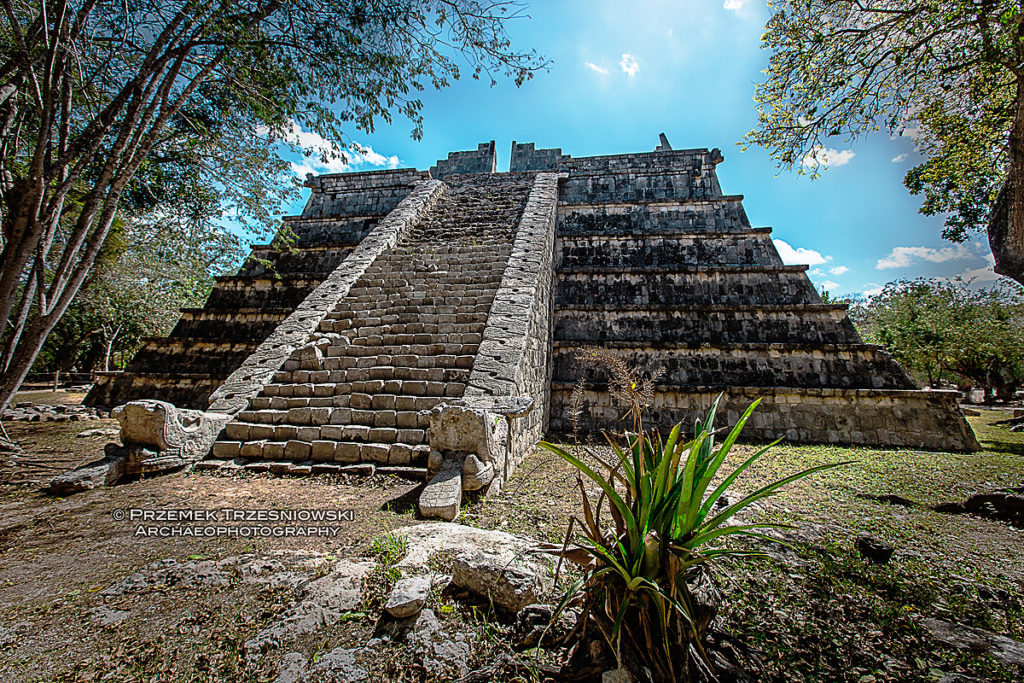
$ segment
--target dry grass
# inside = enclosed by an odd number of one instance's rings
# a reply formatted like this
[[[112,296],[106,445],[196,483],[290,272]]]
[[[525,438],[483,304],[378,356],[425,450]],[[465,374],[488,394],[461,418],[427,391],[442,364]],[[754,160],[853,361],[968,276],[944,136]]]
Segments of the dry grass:
[[[61,470],[100,455],[104,439],[76,439],[75,433],[111,422],[7,423],[8,431],[27,448],[15,481],[0,487],[0,627],[16,635],[0,652],[0,681],[88,680],[100,671],[117,671],[113,681],[273,680],[274,670],[244,669],[236,657],[242,643],[287,608],[292,595],[237,583],[220,588],[169,587],[117,599],[106,606],[131,613],[116,627],[99,627],[88,618],[89,611],[104,603],[98,591],[151,562],[162,559],[219,558],[251,551],[288,562],[308,555],[339,556],[365,551],[376,534],[415,522],[408,500],[416,485],[398,480],[281,479],[256,474],[231,477],[177,473],[59,499],[40,494],[36,484]],[[923,508],[902,508],[858,497],[857,493],[895,493],[925,504],[962,499],[973,492],[1024,483],[1024,436],[990,426],[1002,415],[987,411],[972,421],[986,450],[970,455],[816,447],[781,446],[766,456],[741,484],[746,490],[782,474],[826,461],[854,459],[858,464],[805,481],[774,498],[761,515],[813,525],[821,538],[796,545],[805,566],[766,560],[728,566],[726,630],[763,650],[765,680],[934,680],[946,671],[1010,681],[1020,676],[983,656],[958,654],[931,641],[917,625],[927,615],[988,628],[1024,640],[1022,532],[1000,523],[967,516],[942,515]],[[227,508],[353,508],[357,516],[338,539],[207,540],[134,538],[129,525],[112,520],[113,509],[134,507]],[[527,459],[498,497],[466,503],[460,522],[558,541],[579,507],[573,472],[558,458],[537,451]],[[482,667],[502,652],[503,627],[491,614],[451,610],[442,618],[460,620],[477,635],[478,655],[472,666]],[[372,619],[347,621],[289,647],[314,655],[341,644],[361,644],[372,630]],[[852,547],[852,537],[867,531],[896,544],[898,554],[886,568],[864,564]],[[395,678],[405,660],[398,651],[377,670],[376,680]],[[437,606],[463,604],[436,595]],[[734,458],[750,452],[741,446]],[[507,675],[495,670],[494,681]]]

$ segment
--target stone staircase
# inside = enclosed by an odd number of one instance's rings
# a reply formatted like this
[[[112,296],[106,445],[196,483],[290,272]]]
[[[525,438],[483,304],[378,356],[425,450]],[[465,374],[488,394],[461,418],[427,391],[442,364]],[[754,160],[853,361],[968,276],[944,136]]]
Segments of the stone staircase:
[[[228,426],[213,450],[214,458],[280,462],[278,469],[298,473],[326,464],[368,463],[426,472],[428,417],[421,413],[443,401],[461,397],[473,366],[491,305],[509,259],[517,225],[532,184],[531,174],[446,176],[447,190],[425,216],[401,238],[396,246],[380,255],[320,324],[316,335],[325,343],[316,353],[294,354]]]
[[[153,398],[168,401],[182,408],[207,409],[210,396],[275,329],[352,251],[372,228],[409,192],[414,182],[424,177],[422,173],[407,170],[368,173],[357,176],[323,176],[309,180],[313,192],[302,216],[286,217],[287,231],[273,244],[255,246],[237,274],[218,278],[203,307],[181,309],[181,319],[166,338],[149,338],[123,372],[102,373],[85,400],[87,405],[109,408],[136,398]]]

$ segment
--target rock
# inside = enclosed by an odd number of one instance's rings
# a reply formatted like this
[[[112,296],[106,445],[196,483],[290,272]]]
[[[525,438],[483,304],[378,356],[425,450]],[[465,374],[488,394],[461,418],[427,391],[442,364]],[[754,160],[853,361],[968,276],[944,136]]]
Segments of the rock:
[[[884,564],[888,562],[894,551],[894,547],[875,537],[868,535],[861,535],[856,538],[855,544],[858,551],[867,559],[876,564]]]
[[[448,635],[442,629],[441,625],[433,611],[428,609],[422,611],[407,639],[416,657],[428,674],[428,679],[441,680],[451,680],[465,678],[468,674],[468,662],[472,653],[469,637],[465,634]]]
[[[1024,666],[1024,643],[986,630],[956,624],[936,619],[928,618],[923,620],[922,624],[932,637],[941,642],[956,649],[988,654],[995,658],[1012,665]]]
[[[109,456],[57,476],[52,479],[46,488],[47,492],[58,495],[66,495],[72,493],[90,490],[100,486],[111,485],[115,483],[126,474],[127,466],[127,458],[119,456]]]
[[[957,673],[952,673],[944,676],[937,681],[937,683],[985,683],[984,679],[981,679]]]
[[[572,608],[564,610],[552,625],[552,619],[555,609],[554,605],[540,604],[531,604],[520,610],[516,615],[514,623],[512,636],[514,646],[518,649],[528,649],[541,645],[554,646],[561,642],[572,630],[579,616],[579,610]]]
[[[452,522],[458,514],[461,505],[462,495],[462,476],[460,470],[453,468],[440,470],[428,483],[421,494],[418,503],[420,514],[426,518],[437,518]]]
[[[76,434],[76,438],[87,438],[99,436],[114,436],[118,434],[119,430],[116,428],[98,428],[94,429],[88,429]]]
[[[980,416],[980,411],[976,409],[963,406],[961,406],[961,410],[965,416]]]
[[[0,436],[0,453],[6,453],[23,454],[24,452],[22,448],[13,442],[2,436]]]
[[[367,672],[356,663],[356,656],[361,650],[338,647],[323,655],[315,666],[316,669],[329,671],[333,674],[331,679],[336,683],[356,683],[367,679]]]
[[[547,579],[536,568],[514,560],[508,560],[500,556],[478,551],[464,551],[455,556],[453,569],[452,582],[456,585],[469,590],[503,608],[511,612],[517,612],[532,603],[536,603],[546,587]]]
[[[227,571],[228,567],[211,560],[182,563],[172,559],[167,559],[152,563],[141,570],[135,572],[101,592],[101,596],[116,596],[163,586],[174,586],[189,587],[202,585],[213,586],[225,586],[231,583],[231,574]]]
[[[363,561],[357,562],[346,560],[338,560],[330,573],[305,585],[303,592],[303,601],[313,602],[329,608],[344,611],[352,610],[359,606],[361,599],[361,584],[363,577],[370,573],[376,565],[371,561]]]
[[[439,471],[442,467],[444,460],[443,456],[440,451],[435,450],[431,450],[428,456],[427,467],[429,473],[433,474]]]
[[[622,668],[606,671],[602,674],[601,683],[633,683],[633,679],[626,669]]]
[[[493,463],[483,463],[474,455],[471,454],[466,456],[462,464],[462,486],[464,490],[473,491],[481,489],[488,485],[494,479],[494,467]]]
[[[401,619],[413,616],[421,611],[429,595],[431,588],[431,579],[427,576],[413,576],[398,580],[395,585],[384,608],[387,613],[393,617]]]
[[[109,626],[119,623],[129,616],[129,612],[125,611],[110,609],[104,606],[100,606],[89,613],[90,619],[101,626]]]
[[[346,560],[339,560],[327,575],[304,585],[300,602],[285,612],[280,620],[262,631],[244,644],[248,651],[263,651],[299,636],[336,623],[344,612],[356,609],[361,601],[361,580],[374,569],[375,563],[368,561],[355,562]]]
[[[295,652],[287,654],[282,658],[278,675],[273,683],[301,683],[305,680],[308,661],[301,653]]]
[[[549,569],[553,567],[553,559],[548,555],[532,553],[537,547],[536,541],[499,531],[480,529],[463,525],[434,522],[399,528],[389,533],[406,538],[406,556],[395,565],[402,571],[425,569],[432,556],[443,551],[453,551],[476,550],[499,556],[506,561],[516,560],[543,566]]]
[[[145,399],[130,402],[114,409],[111,414],[121,424],[121,440],[124,447],[124,454],[128,456],[128,474],[160,471],[190,465],[206,456],[226,424],[232,419],[230,415],[177,408],[172,404],[162,401]]]

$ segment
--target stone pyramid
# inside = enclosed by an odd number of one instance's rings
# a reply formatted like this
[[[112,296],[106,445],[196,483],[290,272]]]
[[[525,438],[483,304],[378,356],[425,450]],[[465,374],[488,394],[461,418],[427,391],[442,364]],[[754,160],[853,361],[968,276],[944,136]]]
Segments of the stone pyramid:
[[[107,407],[142,397],[234,415],[212,450],[217,463],[297,474],[369,465],[433,478],[431,486],[459,490],[498,487],[544,431],[570,431],[569,397],[581,374],[589,386],[578,422],[585,429],[620,427],[621,410],[607,393],[605,371],[583,369],[574,361],[579,348],[599,344],[645,371],[661,370],[650,418],[659,427],[696,419],[721,392],[723,421],[734,421],[753,399],[764,398],[744,432],[748,439],[969,451],[979,447],[951,392],[920,391],[883,349],[862,343],[843,306],[822,302],[802,266],[784,266],[766,229],[750,226],[739,195],[723,195],[717,178],[718,150],[672,150],[665,136],[655,152],[574,159],[559,150],[513,143],[509,172],[497,173],[494,142],[450,155],[426,172],[399,170],[310,177],[311,197],[302,215],[285,220],[296,242],[259,246],[236,276],[220,278],[203,309],[186,310],[169,338],[149,341],[124,372],[102,376],[86,402]]]

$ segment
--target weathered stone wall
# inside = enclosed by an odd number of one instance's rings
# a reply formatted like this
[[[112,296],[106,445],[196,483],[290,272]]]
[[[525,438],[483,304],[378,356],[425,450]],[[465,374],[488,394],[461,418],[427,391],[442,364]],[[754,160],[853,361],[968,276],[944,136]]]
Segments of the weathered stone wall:
[[[559,203],[559,235],[592,234],[656,234],[662,232],[718,233],[738,231],[745,234],[751,227],[742,205],[742,194],[705,200],[696,200],[681,202],[664,202],[582,205]]]
[[[238,274],[244,276],[253,276],[316,275],[324,277],[334,270],[355,247],[351,245],[340,245],[333,242],[319,247],[291,248],[280,249],[264,245],[254,247]]]
[[[602,267],[643,269],[651,267],[722,263],[753,266],[783,266],[782,262],[770,238],[768,231],[758,231],[757,237],[730,235],[698,235],[684,233],[677,236],[633,234],[625,237],[602,235],[573,236],[565,235],[559,240],[556,258],[563,268],[584,267]]]
[[[540,173],[537,177],[518,225],[511,256],[489,314],[480,347],[465,392],[466,398],[528,396],[533,402],[533,408],[527,415],[510,419],[507,461],[498,465],[497,488],[509,476],[539,439],[547,427],[548,418],[552,345],[551,330],[551,310],[553,278],[553,258],[559,173]]]
[[[242,308],[229,312],[196,308],[182,310],[185,315],[179,320],[168,339],[189,337],[198,338],[218,338],[226,340],[263,340],[292,312],[287,308]],[[232,324],[225,324],[229,316]]]
[[[790,266],[770,269],[746,266],[693,266],[669,269],[647,268],[643,271],[599,267],[559,269],[556,304],[668,305],[684,302],[689,305],[738,305],[821,304],[820,297],[805,277],[806,266]]]
[[[495,142],[491,141],[487,143],[481,143],[475,151],[450,152],[446,160],[438,160],[435,166],[430,167],[430,176],[437,179],[444,179],[451,175],[483,173],[494,173],[496,169],[496,159]]]
[[[224,383],[211,397],[210,412],[236,413],[241,410],[273,379],[274,375],[297,348],[305,343],[323,320],[379,255],[389,248],[427,212],[444,192],[444,183],[434,180],[423,180],[359,245],[332,274],[318,286],[295,310]]]
[[[413,169],[397,169],[359,173],[346,173],[309,176],[305,184],[313,190],[301,218],[326,218],[332,220],[349,217],[364,217],[384,214],[394,210],[415,184],[427,178],[427,173]]]
[[[792,344],[728,344],[700,345],[669,343],[663,345],[606,342],[601,345],[621,358],[629,366],[647,374],[662,371],[658,389],[671,390],[672,385],[688,386],[806,387],[915,389],[914,384],[888,354],[880,353],[878,347],[861,344],[826,345]],[[554,381],[572,383],[584,375],[589,385],[596,386],[609,381],[607,371],[602,368],[582,370],[573,361],[580,346],[563,343],[556,348]]]
[[[794,389],[782,387],[728,387],[718,412],[717,425],[733,425],[750,403],[759,398],[763,399],[743,430],[743,439],[771,441],[781,437],[792,443],[828,443],[950,451],[971,451],[980,448],[957,403],[959,392],[935,391],[852,389]],[[704,417],[721,389],[678,392],[658,392],[651,407],[652,420],[646,425],[665,431],[681,420],[691,431],[695,420]],[[607,392],[587,391],[584,396],[585,407],[579,422],[580,430],[610,429],[619,423],[624,411]],[[573,387],[557,384],[553,387],[551,429],[565,433],[573,431],[567,408]]]
[[[563,186],[560,200],[566,204],[586,204],[681,201],[722,197],[722,193],[714,168],[723,159],[717,150],[683,150],[561,160],[557,169],[570,174]]]
[[[515,172],[545,170],[552,170],[557,168],[559,162],[570,157],[562,154],[561,149],[543,149],[537,150],[534,143],[525,143],[519,144],[513,140],[510,159],[510,171]]]
[[[596,343],[638,340],[647,340],[652,343],[673,342],[700,344],[770,343],[813,344],[859,343],[860,339],[847,315],[845,305],[823,304],[754,306],[696,305],[680,304],[657,307],[649,306],[615,306],[599,304],[558,308],[555,313],[555,336],[559,340]]]

